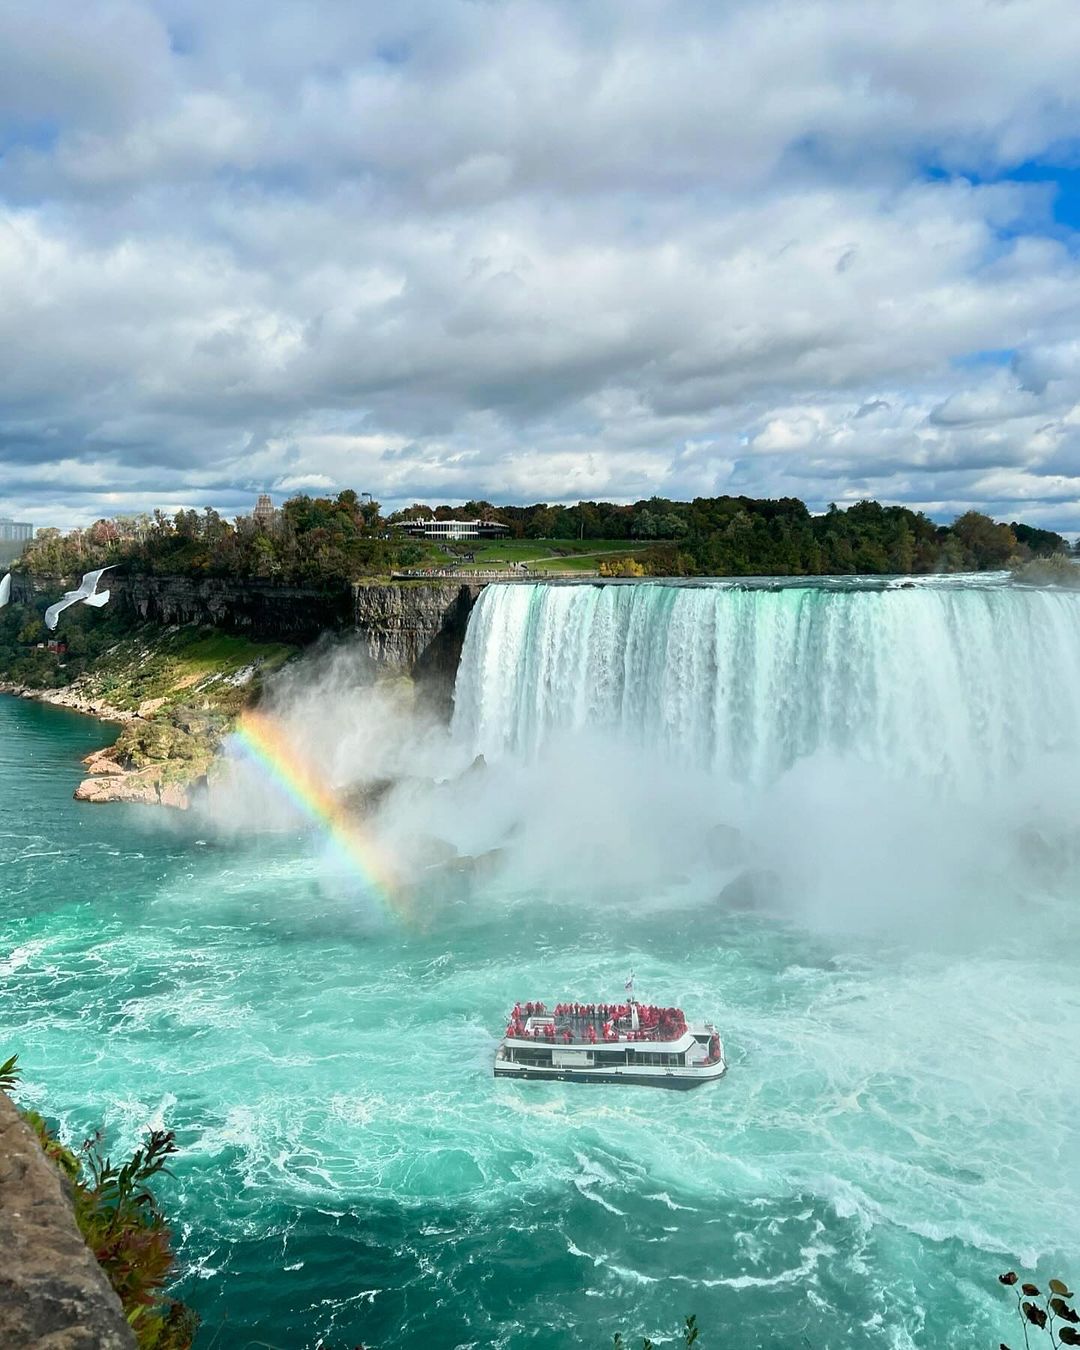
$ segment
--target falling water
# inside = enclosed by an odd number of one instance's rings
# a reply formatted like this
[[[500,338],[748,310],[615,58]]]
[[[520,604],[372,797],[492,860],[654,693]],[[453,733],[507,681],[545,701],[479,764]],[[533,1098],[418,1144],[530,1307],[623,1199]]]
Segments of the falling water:
[[[748,783],[767,784],[807,756],[823,751],[852,755],[897,775],[935,778],[961,788],[1017,771],[1035,755],[1080,746],[1080,595],[997,585],[923,585],[911,589],[645,584],[490,586],[482,595],[469,627],[456,689],[455,733],[488,759],[507,754],[535,757],[555,734],[600,728],[697,766],[720,770]]]

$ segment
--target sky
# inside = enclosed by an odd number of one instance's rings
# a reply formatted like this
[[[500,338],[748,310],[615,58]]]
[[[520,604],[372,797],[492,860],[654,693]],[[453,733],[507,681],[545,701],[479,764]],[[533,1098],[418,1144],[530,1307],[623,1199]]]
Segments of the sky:
[[[949,519],[968,507],[1065,530],[1080,530],[1080,33],[1074,0],[680,0],[213,0],[0,0],[0,514],[61,527],[157,506],[249,511],[256,493],[370,491],[389,508],[420,500],[522,502],[737,494],[802,497],[814,510],[871,496]]]

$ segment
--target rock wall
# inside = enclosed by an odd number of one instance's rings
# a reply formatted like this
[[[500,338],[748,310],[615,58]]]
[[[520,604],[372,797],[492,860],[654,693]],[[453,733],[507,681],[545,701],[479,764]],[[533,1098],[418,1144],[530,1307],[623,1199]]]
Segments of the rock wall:
[[[111,591],[111,604],[136,619],[165,625],[204,624],[257,639],[301,643],[315,639],[322,632],[347,628],[351,618],[351,588],[344,585],[328,589],[273,584],[269,582],[215,578],[194,579],[176,576],[148,576],[107,573],[102,583]],[[76,584],[77,580],[14,573],[12,581],[12,599],[16,602],[39,602],[44,595],[55,597]]]
[[[36,1138],[4,1093],[0,1092],[0,1344],[6,1350],[28,1350],[32,1347],[53,1350],[134,1350],[136,1340],[122,1313],[119,1301],[79,1232],[57,1168],[44,1156]]]
[[[452,685],[471,611],[485,583],[450,580],[357,583],[353,586],[328,590],[213,578],[199,580],[173,576],[127,576],[119,573],[106,575],[114,606],[137,620],[167,625],[203,624],[265,640],[278,640],[303,644],[325,633],[356,631],[369,658],[380,667],[414,676],[431,685]],[[11,599],[17,603],[40,603],[77,584],[77,580],[14,573]]]
[[[312,640],[324,631],[339,629],[349,624],[349,589],[343,586],[330,590],[211,578],[200,580],[178,577],[149,577],[131,576],[110,581],[116,603],[143,620],[167,625],[201,623],[263,640],[302,642]]]
[[[353,623],[371,659],[380,666],[412,675],[425,682],[452,687],[459,660],[469,616],[485,583],[447,581],[409,582],[385,584],[358,584],[354,589]]]

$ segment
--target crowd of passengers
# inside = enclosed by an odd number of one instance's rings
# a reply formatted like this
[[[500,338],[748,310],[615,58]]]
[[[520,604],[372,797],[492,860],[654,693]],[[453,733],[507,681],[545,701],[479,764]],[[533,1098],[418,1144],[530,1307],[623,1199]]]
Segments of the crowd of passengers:
[[[567,1044],[579,1038],[594,1045],[601,1037],[604,1042],[635,1041],[668,1041],[678,1039],[687,1030],[685,1017],[681,1009],[637,1004],[638,1029],[623,1027],[618,1024],[631,1019],[631,1005],[564,1003],[555,1006],[554,1017],[566,1017],[587,1022],[578,1038],[570,1026],[557,1027],[552,1020],[530,1031],[526,1025],[529,1018],[548,1015],[546,1005],[541,1002],[522,1004],[516,1003],[510,1015],[506,1032],[508,1037],[540,1039],[554,1043],[560,1040]],[[596,1031],[600,1023],[600,1037]]]

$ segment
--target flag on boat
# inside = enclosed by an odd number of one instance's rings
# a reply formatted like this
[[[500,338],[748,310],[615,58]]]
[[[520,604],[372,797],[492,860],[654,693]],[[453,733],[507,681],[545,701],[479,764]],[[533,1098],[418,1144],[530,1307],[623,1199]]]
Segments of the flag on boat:
[[[634,973],[631,972],[624,985],[624,989],[627,991],[632,991],[634,983]]]

